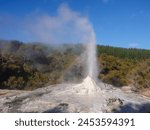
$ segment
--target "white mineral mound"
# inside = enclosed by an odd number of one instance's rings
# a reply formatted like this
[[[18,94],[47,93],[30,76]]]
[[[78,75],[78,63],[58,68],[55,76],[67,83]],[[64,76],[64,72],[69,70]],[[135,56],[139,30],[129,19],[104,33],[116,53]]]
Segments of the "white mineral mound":
[[[82,94],[86,94],[90,95],[96,93],[98,91],[100,91],[100,87],[98,87],[95,81],[89,76],[87,76],[83,81],[83,82],[77,85],[73,86],[73,90],[75,93]]]

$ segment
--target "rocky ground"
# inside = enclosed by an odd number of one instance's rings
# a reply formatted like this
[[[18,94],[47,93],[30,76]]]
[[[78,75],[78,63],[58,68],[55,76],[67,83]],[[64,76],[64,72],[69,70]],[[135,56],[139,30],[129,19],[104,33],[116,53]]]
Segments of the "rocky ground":
[[[136,112],[150,112],[150,98],[134,93],[127,88],[122,89],[116,88],[110,85],[102,83],[97,83],[89,77],[85,78],[82,83],[78,84],[62,84],[54,85],[32,91],[24,91],[4,90],[0,90],[0,112],[43,112],[52,113],[73,112],[79,113],[82,112]]]

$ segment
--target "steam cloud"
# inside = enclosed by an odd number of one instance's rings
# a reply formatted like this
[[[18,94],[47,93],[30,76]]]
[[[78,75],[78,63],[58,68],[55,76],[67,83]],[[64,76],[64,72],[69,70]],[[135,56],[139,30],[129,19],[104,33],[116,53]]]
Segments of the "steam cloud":
[[[87,47],[86,51],[87,55],[87,70],[88,70],[87,74],[95,79],[97,70],[96,49],[96,40],[94,31],[92,26],[89,21],[87,17],[83,16],[79,13],[72,10],[65,4],[61,4],[63,5],[60,5],[55,16],[51,16],[46,14],[44,14],[37,16],[32,17],[31,20],[28,25],[28,32],[30,32],[30,35],[34,36],[38,41],[40,41],[51,44],[70,43],[86,43]]]
[[[83,16],[77,12],[71,10],[66,4],[61,4],[63,5],[60,5],[55,16],[53,16],[46,14],[41,14],[33,16],[28,18],[29,20],[27,26],[27,30],[30,35],[35,37],[36,39],[36,40],[40,41],[54,44],[61,43],[80,43],[78,42],[86,43],[90,41],[94,41],[95,39],[95,35],[92,27],[87,17]]]

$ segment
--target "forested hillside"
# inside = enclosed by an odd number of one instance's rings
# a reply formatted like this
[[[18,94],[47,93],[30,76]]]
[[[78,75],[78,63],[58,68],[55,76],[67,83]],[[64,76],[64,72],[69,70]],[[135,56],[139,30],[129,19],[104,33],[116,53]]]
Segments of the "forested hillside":
[[[131,48],[127,49],[127,48],[114,47],[108,46],[102,46],[98,45],[98,55],[104,54],[109,55],[120,58],[125,59],[137,60],[141,60],[150,58],[150,50],[141,49]]]
[[[49,84],[54,84],[59,83],[59,80],[63,73],[75,59],[80,53],[78,48],[82,48],[78,44],[76,47],[68,45],[63,45],[63,49],[59,49],[62,47],[57,48],[44,46],[43,44],[25,44],[21,42],[17,41],[10,41],[12,42],[5,41],[1,41],[0,44],[0,88],[3,89],[27,89],[27,90],[36,88],[43,87]]]
[[[63,78],[66,74],[69,69],[73,74],[81,79],[83,78],[82,70],[84,67],[83,65],[75,63],[76,59],[81,56],[84,51],[84,47],[80,44],[66,44],[60,45],[56,47],[52,46],[47,46],[43,44],[37,43],[24,43],[17,41],[2,41],[1,39],[0,44],[0,89],[13,89],[30,90],[46,86],[52,84],[61,83]],[[101,81],[120,87],[130,85],[136,91],[141,91],[145,89],[150,90],[150,50],[136,49],[116,48],[118,47],[103,46],[97,45],[97,56],[100,70],[98,77]],[[72,81],[70,74],[69,76]]]
[[[107,83],[109,83],[119,87],[130,85],[135,91],[141,91],[145,89],[149,89],[150,91],[150,50],[139,49],[133,48],[125,49],[127,48],[122,48],[106,46],[98,46],[98,54],[101,71],[99,77],[101,80]]]

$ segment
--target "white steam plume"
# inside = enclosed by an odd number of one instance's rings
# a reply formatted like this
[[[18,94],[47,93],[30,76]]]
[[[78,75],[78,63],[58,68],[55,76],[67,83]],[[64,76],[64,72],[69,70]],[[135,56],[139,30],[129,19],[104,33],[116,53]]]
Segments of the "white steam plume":
[[[87,46],[87,70],[88,68],[87,74],[92,77],[95,78],[96,78],[97,69],[96,50],[96,41],[95,34],[93,28],[90,23],[87,17],[83,16],[77,12],[71,10],[66,4],[63,4],[58,8],[57,13],[58,14],[52,16],[45,14],[40,15],[36,16],[32,16],[29,21],[30,24],[28,24],[28,32],[30,32],[30,35],[35,37],[37,39],[36,40],[44,42],[51,44],[70,43],[85,43]]]

